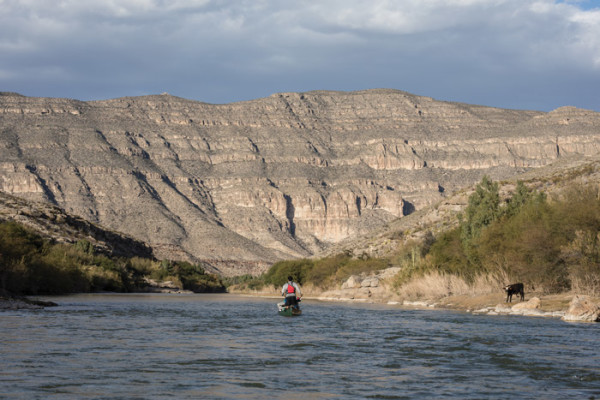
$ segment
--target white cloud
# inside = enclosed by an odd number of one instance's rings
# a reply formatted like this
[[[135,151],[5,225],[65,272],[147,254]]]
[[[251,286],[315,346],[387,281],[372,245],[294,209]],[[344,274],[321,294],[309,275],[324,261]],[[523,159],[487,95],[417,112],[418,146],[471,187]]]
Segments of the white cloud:
[[[574,38],[573,49],[576,57],[585,58],[589,54],[593,65],[596,69],[600,69],[600,8],[595,10],[586,12],[580,11],[576,12],[571,16],[570,21],[579,28],[577,33]]]
[[[501,79],[542,82],[540,76],[559,80],[569,76],[594,76],[600,68],[600,10],[582,6],[585,2],[557,2],[553,0],[325,0],[318,1],[235,0],[0,0],[0,70],[5,71],[0,77],[0,86],[26,84],[28,73],[32,85],[45,74],[33,76],[34,71],[54,71],[55,87],[88,81],[103,82],[103,90],[111,91],[110,82],[114,79],[114,95],[124,95],[119,91],[144,92],[161,83],[161,91],[177,92],[178,87],[218,87],[220,91],[232,80],[245,80],[247,85],[236,89],[256,92],[240,95],[246,98],[259,97],[266,90],[277,91],[279,87],[308,89],[327,89],[328,84],[340,89],[357,89],[372,85],[409,90],[406,83],[423,82],[418,94],[435,95],[427,91],[447,84],[449,74],[457,84],[486,83],[491,87]],[[82,85],[80,98],[96,98],[94,84]],[[21,81],[6,79],[7,73],[24,77]]]

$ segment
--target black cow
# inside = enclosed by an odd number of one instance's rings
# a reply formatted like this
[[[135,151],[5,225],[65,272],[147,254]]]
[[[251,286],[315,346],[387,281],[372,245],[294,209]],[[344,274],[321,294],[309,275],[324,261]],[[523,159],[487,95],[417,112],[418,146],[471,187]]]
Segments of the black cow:
[[[524,301],[524,288],[523,283],[514,283],[516,284],[511,284],[504,287],[504,289],[507,293],[507,297],[506,302],[512,302],[512,295],[515,294],[519,294],[520,296],[521,301]]]

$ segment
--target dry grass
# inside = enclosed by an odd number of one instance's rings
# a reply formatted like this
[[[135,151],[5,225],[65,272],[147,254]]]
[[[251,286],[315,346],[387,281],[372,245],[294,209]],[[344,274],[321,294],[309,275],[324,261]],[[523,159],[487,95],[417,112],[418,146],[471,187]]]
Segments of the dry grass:
[[[235,284],[237,285],[232,285],[227,288],[228,293],[242,294],[247,295],[261,297],[277,297],[281,295],[281,289],[271,285],[266,285],[261,287],[257,289],[252,289],[243,284]],[[304,294],[304,287],[302,287],[302,291]]]
[[[600,296],[600,276],[593,274],[589,274],[582,276],[571,276],[571,287],[573,292],[578,293],[583,293],[592,296]]]
[[[456,275],[445,274],[434,272],[412,280],[398,289],[399,297],[406,300],[423,300],[436,303],[444,307],[460,309],[476,309],[486,307],[492,307],[498,304],[504,304],[506,297],[503,288],[506,284],[514,281],[506,274],[490,275],[481,275],[470,284]],[[566,311],[574,294],[584,294],[590,296],[592,300],[600,302],[599,287],[594,279],[589,278],[573,282],[573,290],[567,293],[548,294],[541,290],[533,292],[525,288],[525,298],[539,297],[541,301],[541,311]]]
[[[494,275],[488,274],[478,276],[471,284],[462,278],[456,275],[433,272],[423,276],[415,278],[402,286],[398,289],[398,293],[402,298],[414,300],[419,299],[427,299],[432,300],[452,296],[468,295],[471,296],[498,293],[506,283],[511,281],[503,274],[498,274]]]

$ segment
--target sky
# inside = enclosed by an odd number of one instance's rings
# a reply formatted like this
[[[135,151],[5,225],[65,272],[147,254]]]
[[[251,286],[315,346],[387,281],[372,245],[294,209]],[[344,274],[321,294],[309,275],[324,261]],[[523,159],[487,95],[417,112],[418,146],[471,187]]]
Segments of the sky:
[[[256,99],[276,93],[321,90],[351,91],[378,88],[396,89],[436,99],[505,108],[549,111],[567,105],[600,111],[600,0],[193,0],[0,0],[0,91],[17,92],[28,96],[57,97],[91,100],[164,93],[210,103],[226,103]]]

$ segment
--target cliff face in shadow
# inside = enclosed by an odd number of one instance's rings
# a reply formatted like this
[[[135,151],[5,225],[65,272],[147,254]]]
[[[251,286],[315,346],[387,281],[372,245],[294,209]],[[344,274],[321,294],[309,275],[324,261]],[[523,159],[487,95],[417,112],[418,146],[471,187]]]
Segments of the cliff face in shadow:
[[[150,245],[156,257],[206,262],[212,269],[226,275],[260,271],[277,259],[309,256],[343,240],[358,235],[434,203],[461,188],[479,181],[485,173],[496,180],[546,165],[566,155],[593,155],[600,150],[600,113],[566,107],[548,113],[508,110],[439,101],[394,90],[372,90],[351,93],[331,92],[286,93],[252,101],[221,105],[213,105],[164,95],[86,102],[65,99],[31,98],[9,93],[0,94],[0,190],[25,199],[47,201],[90,221],[123,232]]]

